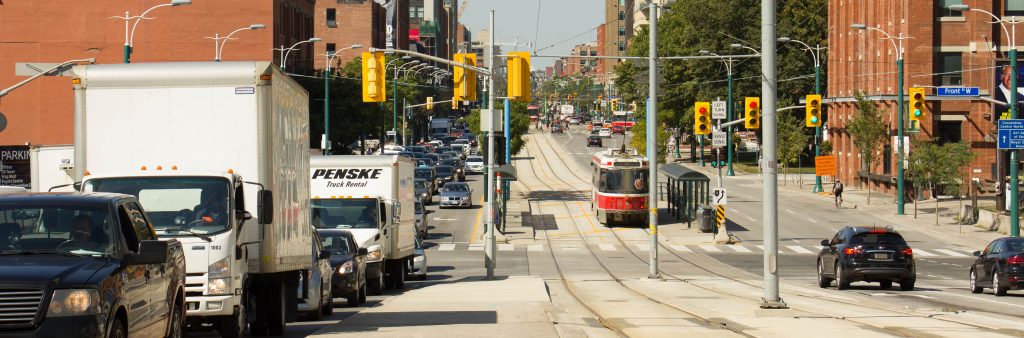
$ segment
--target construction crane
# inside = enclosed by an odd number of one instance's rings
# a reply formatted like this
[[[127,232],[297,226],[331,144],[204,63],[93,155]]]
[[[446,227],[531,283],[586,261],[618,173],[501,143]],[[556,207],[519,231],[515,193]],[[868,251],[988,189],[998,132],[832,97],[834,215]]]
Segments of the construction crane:
[[[458,9],[457,16],[457,20],[461,21],[461,17],[465,11],[466,7],[468,6],[469,0],[463,0],[461,4]]]

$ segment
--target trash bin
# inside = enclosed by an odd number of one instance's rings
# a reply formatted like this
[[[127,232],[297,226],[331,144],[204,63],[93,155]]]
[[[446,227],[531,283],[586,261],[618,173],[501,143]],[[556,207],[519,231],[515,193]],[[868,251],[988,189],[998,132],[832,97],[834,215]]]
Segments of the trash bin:
[[[700,221],[699,228],[701,232],[708,233],[715,231],[714,220],[714,210],[713,206],[705,204],[698,205],[698,209],[700,217]]]

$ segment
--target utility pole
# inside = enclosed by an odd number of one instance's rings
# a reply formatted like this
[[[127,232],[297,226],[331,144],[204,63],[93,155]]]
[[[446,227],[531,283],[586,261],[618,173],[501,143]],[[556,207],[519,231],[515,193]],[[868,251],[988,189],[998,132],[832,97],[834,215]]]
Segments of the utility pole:
[[[763,235],[764,253],[763,272],[764,295],[760,307],[768,309],[788,308],[779,295],[778,250],[778,212],[777,189],[777,113],[776,34],[776,0],[763,0],[761,4],[762,24],[761,22],[762,80],[763,150],[763,161],[760,165],[763,173],[763,215],[764,231]]]
[[[493,280],[496,261],[496,245],[494,217],[495,179],[495,170],[497,166],[495,164],[495,136],[492,130],[488,135],[487,197],[487,212],[485,213],[487,228],[485,243],[486,249],[485,262],[488,280]],[[492,9],[489,15],[490,19],[489,26],[489,42],[485,53],[489,69],[493,72],[488,78],[488,93],[487,104],[493,122],[493,109],[495,89],[494,86],[495,81],[493,71],[497,68],[495,67],[494,44],[495,39],[494,26],[494,12]]]
[[[658,5],[651,1],[647,1],[650,19],[649,28],[649,66],[648,70],[649,76],[649,97],[647,106],[646,127],[646,144],[649,166],[648,183],[648,198],[650,238],[650,263],[648,279],[660,279],[660,274],[658,268],[658,239],[657,176],[658,158],[656,149],[657,141],[657,93],[658,63],[657,33]]]

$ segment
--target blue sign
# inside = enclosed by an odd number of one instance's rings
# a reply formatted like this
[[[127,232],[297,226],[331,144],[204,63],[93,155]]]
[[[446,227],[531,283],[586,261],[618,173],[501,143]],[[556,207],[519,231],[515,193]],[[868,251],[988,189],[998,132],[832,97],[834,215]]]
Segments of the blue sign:
[[[979,87],[936,87],[936,96],[979,96]]]
[[[998,149],[1024,149],[1024,119],[1005,119],[1001,120],[998,120]]]

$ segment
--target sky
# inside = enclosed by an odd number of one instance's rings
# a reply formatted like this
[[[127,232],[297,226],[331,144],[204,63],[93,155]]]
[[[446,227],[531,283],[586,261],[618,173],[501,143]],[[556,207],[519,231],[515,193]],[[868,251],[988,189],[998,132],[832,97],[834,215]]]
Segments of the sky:
[[[456,0],[461,7],[463,2],[468,1],[465,11],[461,17],[461,21],[471,31],[474,40],[478,40],[480,31],[489,27],[489,11],[495,10],[495,39],[498,43],[513,42],[517,36],[520,42],[535,42],[538,55],[568,55],[574,46],[583,43],[596,42],[596,27],[602,23],[604,18],[604,0]],[[533,70],[540,70],[554,63],[555,58],[532,58],[531,62]],[[533,48],[521,46],[517,50],[533,52]],[[511,47],[502,46],[502,51],[512,51]],[[539,24],[538,29],[538,5],[540,5]]]

